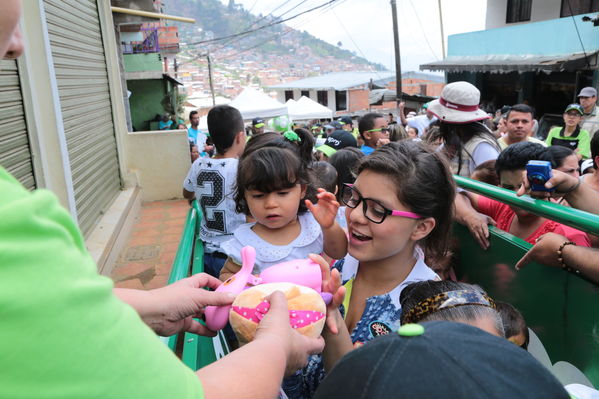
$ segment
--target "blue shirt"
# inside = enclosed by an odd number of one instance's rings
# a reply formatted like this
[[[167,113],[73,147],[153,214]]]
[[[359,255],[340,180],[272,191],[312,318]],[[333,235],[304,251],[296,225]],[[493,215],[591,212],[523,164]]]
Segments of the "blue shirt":
[[[366,145],[364,145],[359,149],[366,155],[368,155],[375,151],[375,149]]]
[[[165,122],[161,120],[160,122],[159,120],[159,130],[166,130],[170,129],[173,123],[173,121],[171,120],[167,120],[169,121]]]
[[[197,137],[200,132],[198,129],[195,129],[191,127],[189,127],[188,130],[188,139],[195,144],[197,144]]]
[[[401,308],[399,300],[401,292],[406,286],[414,282],[439,279],[435,272],[424,263],[424,255],[421,249],[416,248],[414,254],[417,259],[416,263],[404,281],[388,293],[367,298],[362,316],[351,333],[351,340],[355,347],[360,346],[379,336],[386,335],[398,329],[400,324]],[[325,374],[321,355],[315,355],[310,357],[308,365],[303,370],[303,397],[312,397]],[[340,309],[341,313],[345,314],[344,305],[348,306],[351,295],[351,288],[359,266],[359,261],[348,254],[343,260],[336,262],[334,267],[340,270],[343,282],[346,288],[346,299]]]

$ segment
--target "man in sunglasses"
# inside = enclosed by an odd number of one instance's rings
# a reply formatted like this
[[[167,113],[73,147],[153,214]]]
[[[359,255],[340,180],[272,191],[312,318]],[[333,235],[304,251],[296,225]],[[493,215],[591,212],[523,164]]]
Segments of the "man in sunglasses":
[[[365,144],[359,149],[366,155],[368,155],[383,145],[389,143],[389,132],[387,119],[382,114],[374,113],[367,113],[359,119],[358,127],[360,135]]]

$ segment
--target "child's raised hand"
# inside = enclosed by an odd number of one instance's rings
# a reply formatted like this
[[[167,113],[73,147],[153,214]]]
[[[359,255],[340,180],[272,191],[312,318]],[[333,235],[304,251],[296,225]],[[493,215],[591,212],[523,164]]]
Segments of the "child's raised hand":
[[[338,308],[343,302],[345,295],[345,287],[341,285],[341,277],[338,270],[335,269],[331,270],[330,266],[321,256],[314,254],[310,254],[309,258],[320,265],[322,276],[322,286],[321,291],[333,294],[333,299],[327,306],[327,315],[326,324],[333,335],[338,333],[338,324],[340,314]],[[341,318],[341,323],[343,323],[343,319]]]
[[[317,204],[313,204],[310,200],[306,199],[305,204],[321,227],[326,230],[335,224],[336,215],[340,205],[337,201],[335,195],[319,187],[317,196],[318,200]]]

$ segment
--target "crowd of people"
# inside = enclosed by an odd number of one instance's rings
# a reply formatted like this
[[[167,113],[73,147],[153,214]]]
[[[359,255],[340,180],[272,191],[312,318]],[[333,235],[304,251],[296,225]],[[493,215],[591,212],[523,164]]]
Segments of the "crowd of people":
[[[595,260],[599,251],[590,248],[593,241],[587,233],[508,205],[456,188],[452,174],[467,176],[522,194],[527,185],[524,173],[528,160],[547,160],[554,169],[554,201],[594,212],[589,199],[598,197],[586,183],[579,184],[579,162],[599,155],[599,139],[583,140],[588,131],[571,126],[572,112],[582,113],[582,105],[568,105],[564,114],[565,127],[553,129],[546,142],[531,136],[535,111],[525,103],[507,107],[499,118],[505,125],[504,136],[497,137],[489,115],[478,108],[481,93],[466,81],[447,84],[440,99],[429,103],[424,114],[411,117],[367,113],[355,120],[347,116],[331,122],[314,121],[304,125],[289,125],[280,132],[265,128],[264,119],[253,120],[249,136],[239,111],[226,105],[214,107],[208,114],[208,127],[219,153],[227,153],[226,145],[236,149],[237,174],[212,173],[219,163],[219,156],[195,161],[184,183],[184,197],[198,200],[204,213],[202,236],[206,241],[207,271],[224,282],[241,268],[241,248],[248,244],[258,249],[255,274],[282,261],[313,256],[330,275],[322,288],[335,295],[328,311],[324,352],[311,357],[307,366],[284,379],[282,387],[288,398],[307,398],[318,394],[320,384],[346,354],[378,337],[399,329],[402,324],[438,320],[464,322],[526,348],[528,333],[524,319],[511,304],[497,305],[481,288],[442,280],[430,266],[446,261],[450,253],[450,225],[455,220],[466,225],[484,248],[489,247],[489,223],[535,245],[518,264],[519,268],[533,260],[599,281],[595,262],[582,260],[579,251]],[[460,305],[433,312],[430,303],[440,296]],[[575,138],[555,142],[555,137],[571,137],[576,132]],[[221,136],[225,141],[224,148],[217,146]],[[212,259],[219,259],[217,267],[211,265]],[[218,229],[209,227],[218,221]]]
[[[523,316],[512,306],[494,301],[481,287],[442,279],[428,266],[449,256],[450,228],[454,218],[468,225],[482,245],[488,245],[487,225],[493,217],[499,226],[535,244],[516,267],[534,261],[599,280],[598,253],[585,233],[461,192],[456,189],[452,173],[470,176],[487,163],[486,176],[495,171],[500,186],[546,199],[558,197],[569,206],[599,213],[596,173],[599,154],[599,135],[589,140],[593,171],[582,180],[573,163],[589,157],[582,137],[593,129],[569,125],[578,107],[566,107],[564,128],[549,136],[547,144],[568,147],[569,154],[549,153],[542,144],[530,142],[521,127],[531,125],[532,112],[521,106],[510,107],[505,116],[505,150],[484,121],[489,117],[478,109],[479,91],[465,81],[447,85],[440,99],[429,103],[425,114],[412,117],[368,113],[356,121],[349,118],[270,133],[261,119],[254,120],[248,137],[240,111],[226,105],[216,106],[208,113],[209,138],[197,128],[197,114],[190,114],[193,164],[183,184],[184,197],[197,200],[203,212],[200,236],[205,243],[205,272],[155,290],[116,289],[108,278],[99,276],[75,222],[49,190],[28,191],[0,166],[0,307],[2,315],[0,397],[119,398],[123,397],[234,398],[315,397],[319,398],[384,397],[400,394],[405,397],[517,397],[560,398],[595,394],[585,386],[564,386],[526,351],[528,332]],[[269,297],[270,309],[261,321],[255,339],[194,374],[157,337],[185,331],[212,337],[215,333],[198,321],[206,306],[232,304],[231,294],[208,291],[239,269],[240,248],[249,244],[257,249],[256,273],[285,260],[309,257],[322,266],[324,292],[333,293],[322,338],[310,339],[291,329],[285,296],[276,292]],[[24,50],[19,28],[20,0],[5,0],[0,18],[0,55],[15,58]],[[547,184],[554,192],[532,192],[522,173],[524,161],[549,158],[555,170]],[[593,88],[584,88],[580,95],[583,115],[590,112],[588,97],[597,98]]]

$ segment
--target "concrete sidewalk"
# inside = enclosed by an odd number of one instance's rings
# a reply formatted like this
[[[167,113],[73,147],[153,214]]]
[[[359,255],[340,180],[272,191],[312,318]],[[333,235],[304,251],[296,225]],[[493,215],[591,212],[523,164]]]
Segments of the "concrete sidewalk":
[[[158,288],[167,284],[169,275],[182,233],[189,206],[186,200],[174,200],[172,201],[159,201],[143,204],[126,245],[119,256],[111,275],[116,287],[125,288],[148,289]]]

